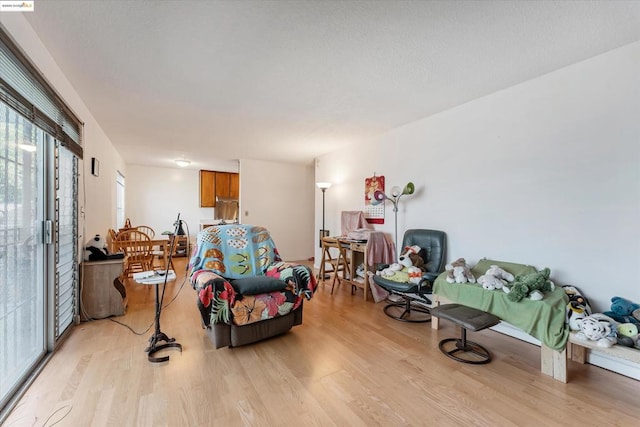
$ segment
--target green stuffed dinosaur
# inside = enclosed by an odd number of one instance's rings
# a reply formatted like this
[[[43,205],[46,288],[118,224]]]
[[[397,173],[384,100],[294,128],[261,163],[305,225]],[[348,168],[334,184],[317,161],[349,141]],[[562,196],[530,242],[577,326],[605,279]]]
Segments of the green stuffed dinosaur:
[[[543,299],[543,293],[552,291],[555,287],[552,281],[549,280],[550,272],[550,268],[546,268],[538,272],[517,276],[513,282],[503,287],[504,292],[508,293],[508,297],[511,301],[518,302],[528,295],[531,300],[539,300]]]

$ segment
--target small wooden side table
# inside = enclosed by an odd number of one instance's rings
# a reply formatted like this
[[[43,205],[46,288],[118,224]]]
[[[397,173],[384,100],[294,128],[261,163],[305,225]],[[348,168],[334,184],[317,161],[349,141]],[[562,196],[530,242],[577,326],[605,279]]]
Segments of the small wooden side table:
[[[86,261],[82,263],[81,270],[83,277],[80,294],[80,301],[81,305],[80,310],[81,320],[101,319],[111,316],[119,316],[124,315],[127,302],[126,291],[119,278],[123,271],[124,259],[113,259],[115,260],[95,261]]]
[[[364,299],[366,302],[368,299],[369,292],[368,275],[369,267],[367,263],[367,251],[366,249],[367,243],[358,241],[346,240],[349,245],[350,255],[350,261],[351,283],[360,288],[363,289]],[[364,264],[364,277],[358,277],[357,273],[357,269],[360,264]]]

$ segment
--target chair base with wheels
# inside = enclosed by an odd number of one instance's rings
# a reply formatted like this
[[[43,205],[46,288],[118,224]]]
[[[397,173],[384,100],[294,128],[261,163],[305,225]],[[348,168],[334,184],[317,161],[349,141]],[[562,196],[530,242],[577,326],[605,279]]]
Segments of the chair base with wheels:
[[[431,315],[452,321],[461,327],[461,338],[446,338],[439,342],[439,348],[441,352],[451,359],[464,363],[473,364],[485,364],[491,362],[491,356],[488,350],[479,344],[469,340],[468,341],[466,336],[467,330],[478,331],[494,326],[500,322],[499,318],[489,313],[459,304],[445,304],[431,309]]]
[[[420,284],[408,283],[387,284],[385,288],[390,294],[401,298],[401,300],[389,302],[383,309],[386,315],[396,320],[414,323],[422,323],[429,322],[431,318],[430,310],[428,306],[432,304],[431,300],[424,295],[426,289],[431,289],[430,283],[425,279]],[[416,296],[409,296],[411,294]]]

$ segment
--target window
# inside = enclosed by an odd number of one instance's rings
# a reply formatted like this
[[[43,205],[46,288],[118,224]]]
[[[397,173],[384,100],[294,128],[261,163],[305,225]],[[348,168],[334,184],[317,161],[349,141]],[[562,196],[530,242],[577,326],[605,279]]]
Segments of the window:
[[[117,229],[123,228],[125,225],[125,178],[118,170],[116,178],[116,209]]]

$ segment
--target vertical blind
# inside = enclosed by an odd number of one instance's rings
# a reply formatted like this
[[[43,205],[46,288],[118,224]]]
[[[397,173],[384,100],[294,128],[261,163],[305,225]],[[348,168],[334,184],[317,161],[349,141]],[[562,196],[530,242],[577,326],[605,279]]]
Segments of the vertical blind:
[[[76,260],[77,249],[77,232],[78,228],[77,219],[77,160],[73,154],[56,143],[55,156],[56,171],[55,176],[56,183],[55,210],[55,261],[56,265],[55,280],[55,338],[58,339],[72,323],[77,305],[77,294],[75,285],[78,280],[78,272]]]
[[[81,160],[83,156],[82,139],[83,124],[48,83],[26,56],[21,51],[0,25],[0,99],[53,137]]]

